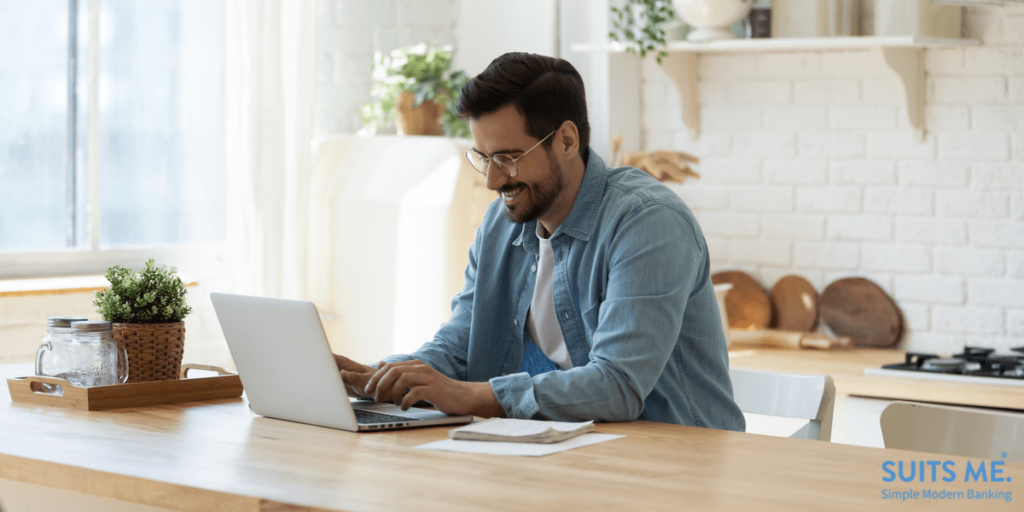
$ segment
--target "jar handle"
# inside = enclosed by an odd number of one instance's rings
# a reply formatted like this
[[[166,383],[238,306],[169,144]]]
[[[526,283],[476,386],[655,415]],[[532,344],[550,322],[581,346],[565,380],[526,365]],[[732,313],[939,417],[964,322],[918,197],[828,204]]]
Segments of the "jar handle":
[[[117,343],[118,369],[118,382],[123,384],[123,383],[127,382],[129,374],[129,363],[126,349],[119,343]]]
[[[36,375],[42,375],[42,363],[44,354],[52,350],[52,344],[49,340],[41,344],[37,352],[35,362],[35,371]]]

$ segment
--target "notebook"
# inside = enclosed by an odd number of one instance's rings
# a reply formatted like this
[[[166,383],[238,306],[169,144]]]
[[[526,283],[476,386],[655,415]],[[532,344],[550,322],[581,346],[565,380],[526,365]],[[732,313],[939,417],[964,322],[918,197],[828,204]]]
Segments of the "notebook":
[[[369,431],[470,423],[473,416],[450,416],[440,412],[416,408],[403,411],[396,405],[362,401],[352,401],[348,395],[335,362],[315,305],[309,302],[212,293],[211,299],[251,408],[255,413],[266,417],[350,431]]]

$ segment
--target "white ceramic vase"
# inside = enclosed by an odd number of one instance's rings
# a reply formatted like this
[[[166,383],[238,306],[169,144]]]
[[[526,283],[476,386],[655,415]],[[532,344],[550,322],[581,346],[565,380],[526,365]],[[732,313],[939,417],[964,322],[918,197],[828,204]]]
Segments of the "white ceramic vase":
[[[677,14],[685,21],[694,28],[687,37],[688,41],[701,42],[722,39],[729,39],[737,37],[728,30],[728,28],[748,15],[754,0],[673,0],[673,5]]]

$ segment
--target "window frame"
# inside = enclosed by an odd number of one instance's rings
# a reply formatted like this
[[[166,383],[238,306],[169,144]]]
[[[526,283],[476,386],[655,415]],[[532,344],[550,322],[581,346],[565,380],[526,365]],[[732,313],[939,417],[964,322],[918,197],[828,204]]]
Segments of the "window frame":
[[[102,247],[101,242],[101,191],[100,184],[102,177],[100,146],[100,99],[99,88],[100,66],[100,14],[101,0],[84,0],[88,5],[88,25],[87,124],[85,140],[88,187],[86,196],[88,216],[86,232],[87,244],[48,250],[0,251],[0,279],[103,274],[112,265],[138,265],[151,258],[176,266],[188,262],[202,265],[226,258],[227,241],[200,243],[137,245],[121,247]],[[69,101],[68,130],[65,152],[72,151],[78,141],[77,112],[70,112],[80,101],[81,88],[77,86],[78,77],[69,77],[68,89]],[[78,73],[76,60],[81,57],[77,49],[79,0],[68,0],[69,74]],[[77,228],[72,219],[76,212],[74,201],[77,184],[73,183],[77,155],[66,156],[70,162],[66,174],[67,198],[66,207],[66,239],[70,242]]]

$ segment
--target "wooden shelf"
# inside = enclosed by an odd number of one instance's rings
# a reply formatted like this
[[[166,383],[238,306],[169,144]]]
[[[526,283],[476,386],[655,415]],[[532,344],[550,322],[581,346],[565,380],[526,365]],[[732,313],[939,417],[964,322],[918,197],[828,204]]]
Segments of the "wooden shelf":
[[[924,49],[975,46],[981,41],[966,39],[926,38],[911,36],[860,36],[856,37],[739,39],[719,40],[702,43],[679,41],[670,42],[666,48],[668,56],[662,59],[661,69],[674,81],[680,96],[682,107],[681,117],[691,139],[696,139],[699,134],[699,99],[697,58],[701,54],[779,52],[816,52],[854,50],[880,50],[888,66],[903,86],[908,122],[915,131],[917,140],[924,140],[924,125],[923,112],[925,87],[923,53]],[[575,44],[571,47],[574,52],[624,53],[628,46],[620,43],[603,43],[599,44]]]
[[[702,53],[749,52],[779,52],[824,51],[873,49],[889,47],[916,48],[975,46],[980,44],[979,40],[942,38],[926,38],[911,36],[854,36],[848,37],[798,38],[730,39],[696,43],[684,41],[670,41],[665,49],[670,53],[679,52]],[[620,43],[610,42],[599,44],[574,44],[571,49],[576,52],[625,52],[628,45]]]

